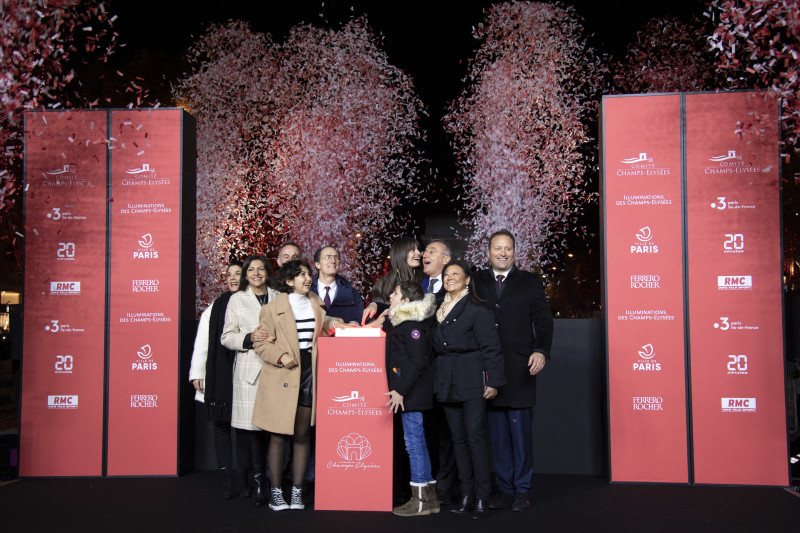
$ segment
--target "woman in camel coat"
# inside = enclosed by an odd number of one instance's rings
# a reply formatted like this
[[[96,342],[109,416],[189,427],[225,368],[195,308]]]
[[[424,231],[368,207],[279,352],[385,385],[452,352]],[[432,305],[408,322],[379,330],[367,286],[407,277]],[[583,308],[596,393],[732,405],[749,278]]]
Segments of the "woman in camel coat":
[[[287,509],[303,509],[302,484],[306,471],[310,448],[309,437],[310,429],[315,423],[315,407],[317,338],[333,330],[336,325],[345,325],[341,319],[326,316],[323,301],[310,290],[312,278],[308,264],[297,260],[283,264],[275,282],[282,294],[261,309],[258,328],[265,333],[267,339],[254,343],[254,350],[263,362],[253,413],[253,424],[271,433],[268,456],[271,479],[270,508],[277,511]],[[284,500],[281,486],[284,450],[290,436],[293,436],[293,485],[289,504]]]

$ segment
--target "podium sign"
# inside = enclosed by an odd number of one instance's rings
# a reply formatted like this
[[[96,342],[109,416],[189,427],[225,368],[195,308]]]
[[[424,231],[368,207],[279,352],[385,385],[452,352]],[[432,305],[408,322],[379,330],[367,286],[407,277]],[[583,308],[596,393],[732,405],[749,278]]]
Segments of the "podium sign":
[[[319,338],[317,367],[316,456],[315,510],[392,511],[393,414],[386,407],[387,378],[385,372],[385,338],[331,338]]]

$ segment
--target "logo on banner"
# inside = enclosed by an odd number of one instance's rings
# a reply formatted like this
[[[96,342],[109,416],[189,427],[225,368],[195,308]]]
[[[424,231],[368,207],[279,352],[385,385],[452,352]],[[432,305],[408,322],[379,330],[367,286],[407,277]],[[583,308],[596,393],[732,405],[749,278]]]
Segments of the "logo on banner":
[[[130,404],[131,408],[157,408],[158,395],[152,394],[138,394],[130,396]]]
[[[633,411],[663,411],[663,397],[633,397]]]
[[[364,471],[381,469],[381,465],[373,462],[364,461],[372,455],[372,446],[369,440],[365,436],[354,432],[341,437],[336,446],[336,453],[342,460],[329,461],[326,466],[329,469],[342,469],[347,470],[351,469]]]
[[[47,402],[48,409],[78,409],[78,395],[48,395]]]
[[[718,290],[752,290],[753,286],[752,281],[752,276],[748,275],[736,275],[734,276],[717,276],[718,282]]]
[[[42,187],[94,187],[95,183],[91,180],[78,178],[77,169],[74,165],[67,164],[60,169],[49,170],[42,173],[43,178],[42,183]]]
[[[725,239],[723,243],[723,253],[729,254],[734,253],[744,253],[744,234],[725,234]]]
[[[349,395],[343,396],[338,396],[331,399],[336,402],[349,402],[354,401],[365,402],[364,397],[360,395],[358,391],[351,391]]]
[[[337,448],[337,454],[346,461],[362,461],[371,455],[372,451],[371,445],[367,438],[357,433],[351,433],[342,437],[338,443]]]
[[[742,321],[729,319],[731,317],[720,317],[718,322],[713,323],[713,327],[722,331],[735,330],[758,330],[760,326],[746,325]]]
[[[142,235],[138,241],[139,246],[138,250],[133,250],[133,259],[158,259],[158,252],[155,248],[153,239],[151,234],[147,233],[147,234]]]
[[[357,391],[352,391],[347,395],[338,396],[331,399],[338,404],[327,409],[327,415],[344,416],[383,416],[385,415],[380,408],[373,408],[367,407],[365,396]]]
[[[716,201],[711,203],[710,206],[711,208],[722,211],[728,209],[753,209],[757,206],[743,204],[736,200],[730,200],[723,196],[721,196],[716,198]]]
[[[81,286],[80,281],[54,281],[50,283],[50,295],[80,295]]]
[[[74,206],[68,205],[63,208],[55,207],[50,210],[46,215],[46,219],[47,218],[54,221],[65,220],[86,220],[86,216],[80,215],[75,215],[71,210]]]
[[[655,358],[656,353],[652,344],[648,344],[641,347],[638,352],[639,360],[633,363],[633,370],[639,372],[647,372],[660,371],[662,370],[661,365]]]
[[[155,292],[159,292],[159,279],[145,279],[139,280],[133,279],[132,284],[131,293]]]
[[[71,242],[59,242],[58,247],[56,253],[56,261],[75,261],[76,249],[75,244]]]
[[[721,398],[721,402],[722,412],[756,412],[756,398]]]
[[[48,331],[52,333],[67,333],[74,332],[80,333],[84,332],[84,328],[74,328],[68,324],[64,324],[57,320],[50,320],[50,324],[44,327],[45,331]]]
[[[616,172],[616,176],[666,176],[670,175],[670,169],[666,168],[656,167],[653,157],[641,151],[637,157],[632,157],[620,160],[620,162],[628,166],[626,167],[618,168]]]
[[[728,375],[748,375],[748,357],[745,355],[728,355],[727,371]]]
[[[633,289],[655,289],[660,288],[661,275],[630,275],[630,287]]]
[[[649,226],[644,227],[639,229],[635,236],[638,242],[631,243],[630,252],[633,254],[641,254],[658,253],[658,245],[652,241],[653,237],[652,232]]]
[[[54,374],[72,374],[73,369],[74,359],[72,355],[56,355],[56,361],[54,365]]]
[[[760,167],[754,165],[746,166],[741,155],[734,150],[729,150],[727,154],[715,155],[707,159],[716,165],[705,166],[705,174],[724,174],[747,173],[759,173],[762,171]],[[765,169],[768,171],[771,169]]]
[[[151,168],[150,163],[145,163],[139,168],[126,169],[126,173],[129,177],[122,179],[120,183],[124,186],[136,186],[167,185],[171,184],[169,179],[158,176],[155,168]]]
[[[149,360],[154,356],[152,350],[149,344],[147,344],[140,347],[137,351],[138,360],[135,360],[131,365],[131,370],[137,371],[142,370],[157,370],[157,362]]]

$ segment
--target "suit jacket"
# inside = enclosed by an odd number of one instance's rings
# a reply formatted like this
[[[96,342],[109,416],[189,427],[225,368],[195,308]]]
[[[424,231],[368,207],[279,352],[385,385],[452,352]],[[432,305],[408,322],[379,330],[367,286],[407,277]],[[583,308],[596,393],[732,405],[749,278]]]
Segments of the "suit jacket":
[[[335,282],[336,284],[336,294],[327,312],[328,316],[340,318],[346,322],[356,322],[360,324],[362,318],[364,307],[363,300],[358,292],[350,283],[347,279],[337,275]],[[318,287],[319,275],[315,275],[312,279],[311,291],[323,298],[323,295],[318,295]]]
[[[481,270],[473,275],[473,282],[478,295],[494,313],[496,324],[505,362],[506,385],[490,405],[498,407],[527,408],[536,404],[536,377],[529,374],[528,361],[533,352],[541,352],[549,359],[553,333],[553,319],[544,291],[542,282],[538,275],[515,268],[509,272],[503,283],[502,293],[498,294],[496,281],[492,269]]]
[[[290,354],[300,363],[300,353],[296,323],[289,301],[288,294],[282,293],[276,298],[260,309],[259,324],[269,334],[266,340],[254,343],[254,350],[262,362],[262,374],[258,387],[253,414],[253,424],[267,431],[289,435],[293,435],[301,380],[301,368],[299,364],[290,369],[278,364],[281,355]],[[317,357],[317,338],[325,333],[328,324],[333,318],[326,319],[324,305],[321,299],[311,291],[308,295],[315,318],[315,329],[312,340],[312,388],[314,399],[312,405],[311,426],[315,424],[316,405]]]

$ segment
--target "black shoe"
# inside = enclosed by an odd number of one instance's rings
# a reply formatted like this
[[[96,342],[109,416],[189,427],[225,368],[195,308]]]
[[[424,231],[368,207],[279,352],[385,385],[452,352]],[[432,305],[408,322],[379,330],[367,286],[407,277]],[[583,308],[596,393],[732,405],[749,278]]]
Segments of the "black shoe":
[[[253,484],[252,482],[253,489],[251,499],[251,503],[256,506],[264,506],[267,502],[267,490],[268,492],[266,476],[263,472],[255,472],[252,477]]]
[[[489,509],[496,510],[506,509],[510,507],[514,498],[513,494],[503,492],[499,490],[491,500],[489,504]]]
[[[472,496],[463,496],[460,502],[456,504],[456,508],[450,510],[450,512],[459,514],[469,512],[473,509],[474,505],[474,501]]]
[[[475,501],[474,508],[471,515],[471,519],[475,520],[485,518],[488,514],[488,504],[487,500],[483,499],[479,499]]]
[[[513,502],[511,506],[511,510],[515,512],[519,512],[528,510],[532,507],[528,492],[517,492],[514,496]]]

